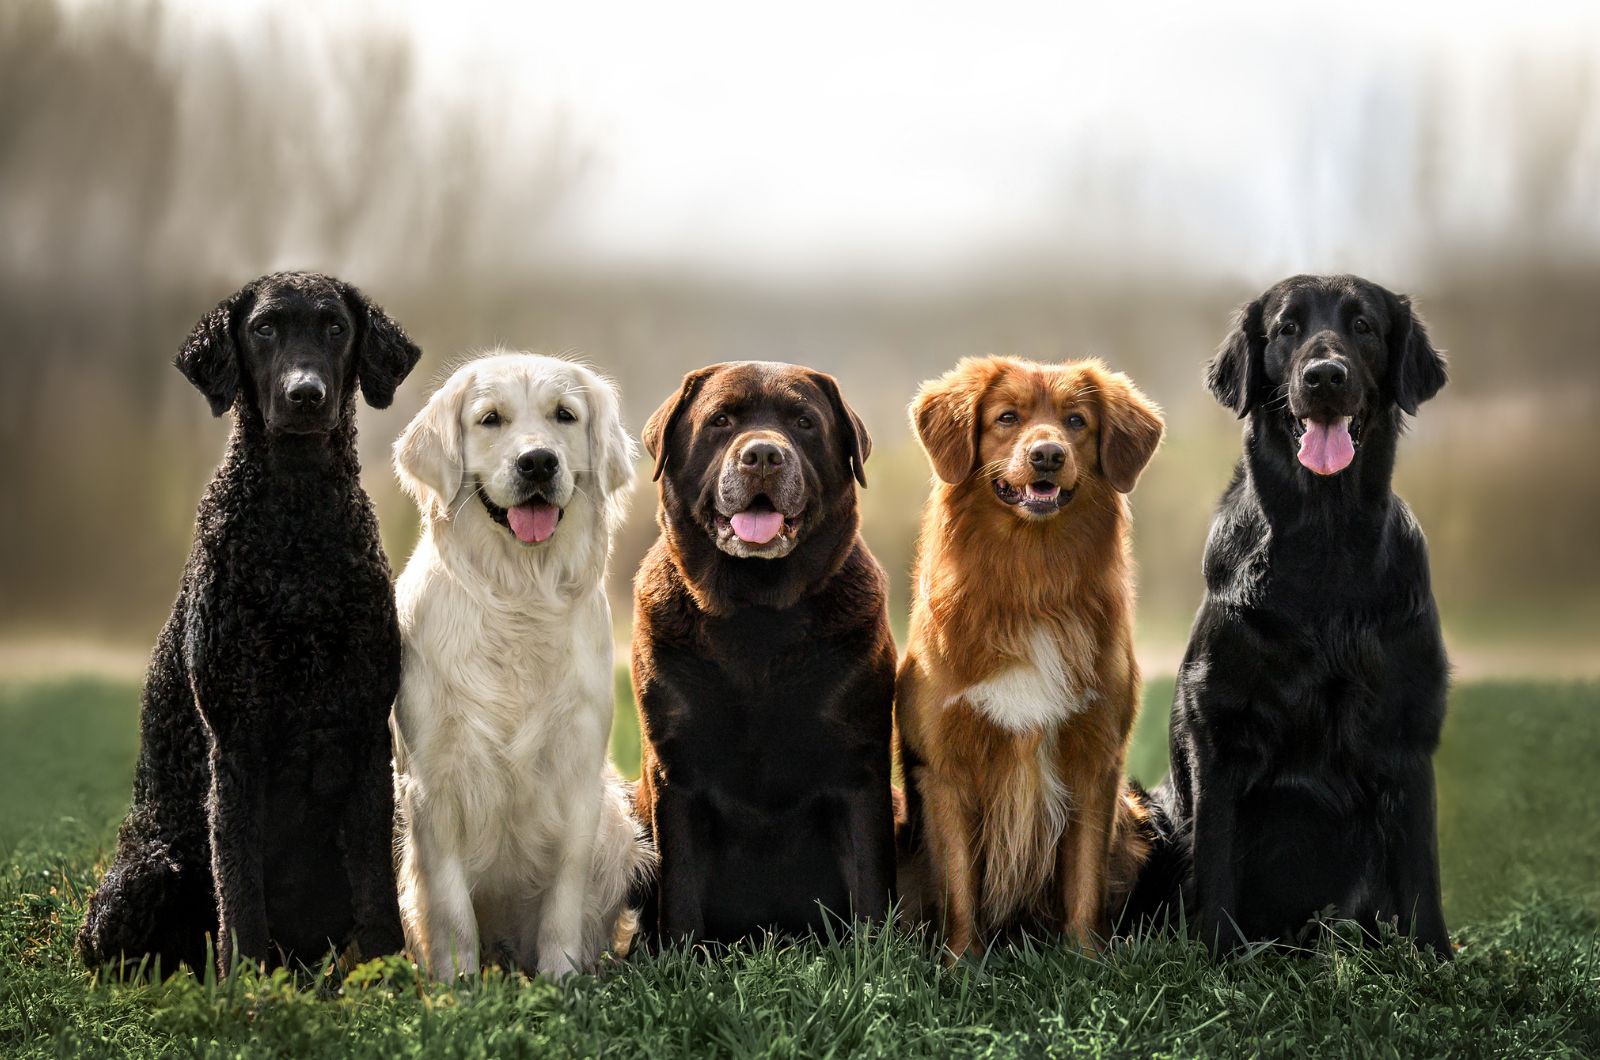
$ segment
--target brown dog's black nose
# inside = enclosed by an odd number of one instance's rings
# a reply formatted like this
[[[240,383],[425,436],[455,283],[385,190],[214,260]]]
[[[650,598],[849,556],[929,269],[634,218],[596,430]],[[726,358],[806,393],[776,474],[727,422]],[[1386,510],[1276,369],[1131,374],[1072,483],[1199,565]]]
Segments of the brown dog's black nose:
[[[1052,442],[1039,442],[1030,447],[1028,457],[1031,467],[1037,472],[1053,472],[1058,470],[1064,465],[1065,451],[1062,445]]]
[[[559,468],[560,461],[557,453],[547,448],[538,448],[521,453],[517,458],[516,465],[520,473],[527,477],[552,478]]]
[[[285,388],[285,395],[290,403],[298,408],[307,409],[316,409],[322,405],[326,397],[326,389],[323,383],[314,376],[303,373],[290,379]]]
[[[1304,383],[1311,390],[1329,392],[1343,390],[1348,379],[1348,369],[1340,362],[1329,359],[1312,362],[1303,372]]]
[[[784,453],[778,445],[767,441],[751,441],[740,450],[740,464],[752,470],[763,471],[781,466],[784,462]]]

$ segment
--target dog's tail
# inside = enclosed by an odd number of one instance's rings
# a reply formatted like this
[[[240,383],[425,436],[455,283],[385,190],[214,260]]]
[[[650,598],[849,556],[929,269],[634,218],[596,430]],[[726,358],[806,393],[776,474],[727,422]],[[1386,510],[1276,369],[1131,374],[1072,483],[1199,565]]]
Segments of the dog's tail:
[[[659,857],[649,832],[635,814],[636,783],[625,781],[608,768],[605,784],[605,803],[595,855],[594,883],[606,897],[603,906],[614,911],[605,944],[618,956],[626,956],[641,930],[640,910],[645,898],[652,892],[659,864]]]
[[[1171,791],[1165,784],[1150,792],[1131,780],[1120,798],[1114,825],[1108,911],[1114,934],[1125,935],[1142,928],[1164,928],[1171,924],[1179,905],[1188,865],[1187,846],[1171,808]]]

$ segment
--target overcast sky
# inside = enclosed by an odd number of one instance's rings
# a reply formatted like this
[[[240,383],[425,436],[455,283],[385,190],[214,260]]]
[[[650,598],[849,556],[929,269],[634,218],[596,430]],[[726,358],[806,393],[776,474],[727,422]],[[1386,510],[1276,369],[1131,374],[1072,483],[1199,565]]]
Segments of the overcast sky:
[[[1530,100],[1569,108],[1578,164],[1558,191],[1569,232],[1600,234],[1600,86],[1563,73],[1578,55],[1600,56],[1600,4],[1245,4],[641,3],[415,3],[307,6],[295,29],[312,37],[331,19],[401,25],[415,36],[430,92],[492,97],[541,128],[558,119],[592,158],[585,180],[563,214],[563,243],[576,258],[785,274],[857,268],[909,273],[958,267],[1007,254],[1118,250],[1181,262],[1224,257],[1244,272],[1333,267],[1357,257],[1370,269],[1403,268],[1421,212],[1436,226],[1467,230],[1506,223],[1513,198],[1507,159]],[[1418,115],[1431,98],[1448,119],[1424,187],[1417,184]],[[246,34],[263,2],[219,5],[188,1],[195,20],[224,19]],[[1516,98],[1506,88],[1517,79],[1533,88]]]

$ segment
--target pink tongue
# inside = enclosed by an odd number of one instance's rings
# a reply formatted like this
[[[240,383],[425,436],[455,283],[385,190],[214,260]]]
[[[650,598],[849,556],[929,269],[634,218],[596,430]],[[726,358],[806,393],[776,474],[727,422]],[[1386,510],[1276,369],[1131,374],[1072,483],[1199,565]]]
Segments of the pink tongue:
[[[507,519],[513,532],[522,543],[541,543],[549,539],[554,533],[561,511],[553,505],[538,503],[527,503],[507,509]]]
[[[743,511],[732,515],[730,520],[735,534],[746,543],[765,544],[769,542],[779,534],[784,520],[782,513],[774,511],[766,512]]]
[[[1298,456],[1301,463],[1318,475],[1331,475],[1341,471],[1349,465],[1354,455],[1354,446],[1348,430],[1349,419],[1342,417],[1331,423],[1306,422]]]

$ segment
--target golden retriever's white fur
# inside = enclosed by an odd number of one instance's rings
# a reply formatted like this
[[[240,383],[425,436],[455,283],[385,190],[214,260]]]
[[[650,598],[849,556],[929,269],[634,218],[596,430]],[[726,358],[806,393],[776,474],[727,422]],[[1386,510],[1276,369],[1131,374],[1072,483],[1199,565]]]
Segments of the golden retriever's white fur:
[[[395,444],[396,473],[422,513],[422,536],[396,587],[404,650],[402,683],[394,714],[402,914],[413,955],[437,978],[475,973],[482,959],[555,976],[592,966],[612,940],[631,934],[634,917],[625,900],[632,883],[654,869],[655,854],[630,815],[626,790],[606,759],[613,709],[613,629],[603,581],[611,539],[632,480],[634,447],[622,424],[613,385],[582,365],[530,354],[499,353],[466,363],[437,391]],[[508,509],[523,500],[516,459],[532,449],[554,449],[561,465],[545,493],[562,514],[553,534],[540,544],[523,544],[483,501]]]

